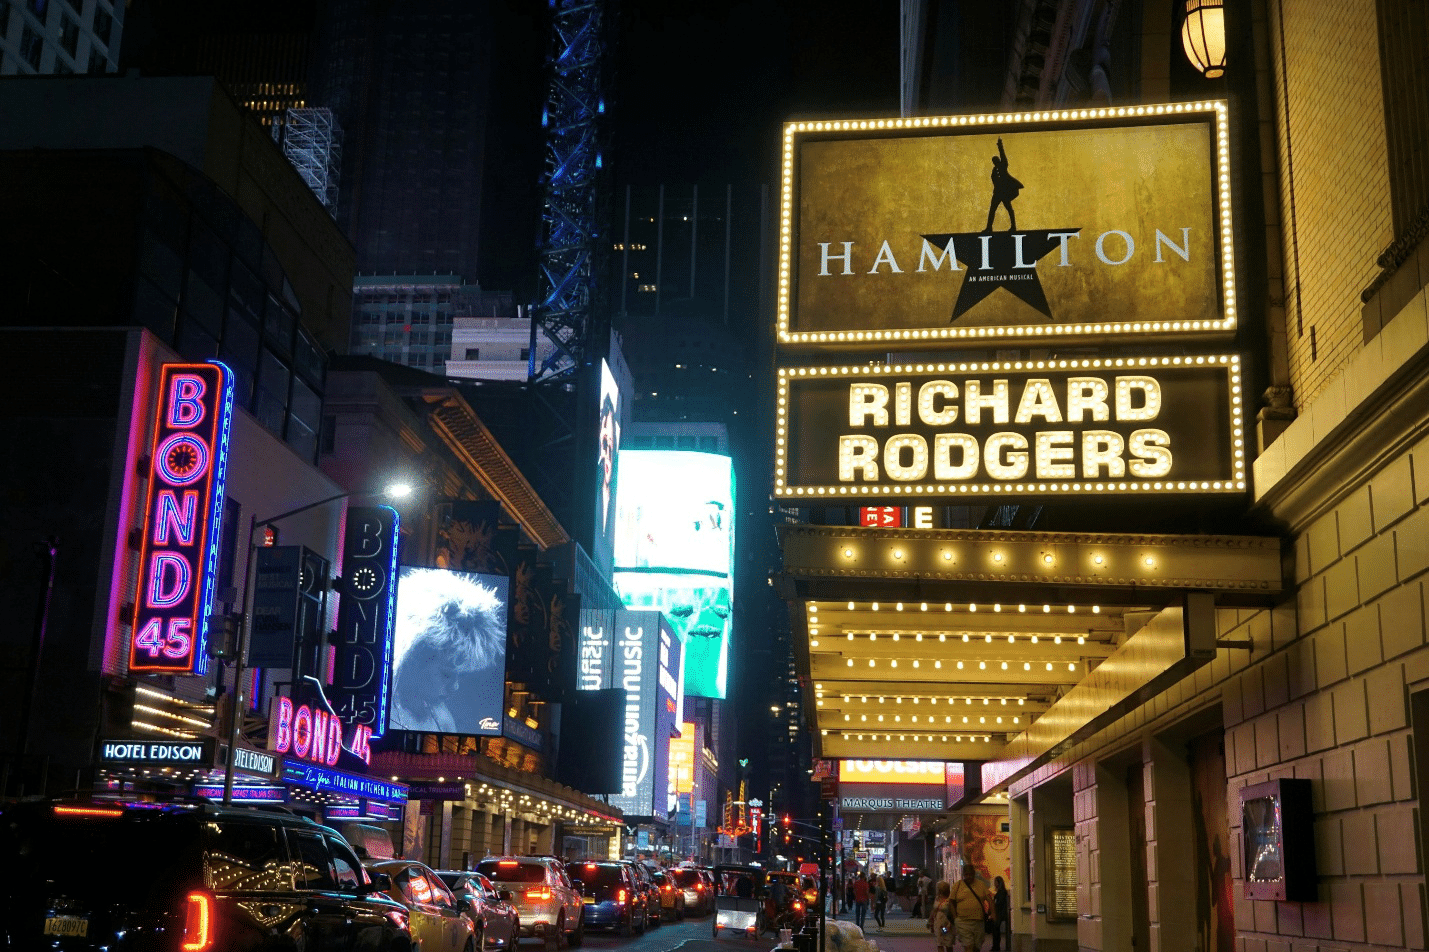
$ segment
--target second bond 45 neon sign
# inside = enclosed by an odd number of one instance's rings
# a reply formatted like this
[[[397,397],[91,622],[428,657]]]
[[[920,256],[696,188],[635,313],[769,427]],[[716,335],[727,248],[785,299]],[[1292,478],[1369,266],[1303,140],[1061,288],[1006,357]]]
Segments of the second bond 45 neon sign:
[[[166,364],[161,368],[158,411],[149,463],[143,540],[129,664],[131,670],[187,674],[203,670],[207,619],[213,604],[227,457],[232,418],[233,387],[231,370],[218,363]]]

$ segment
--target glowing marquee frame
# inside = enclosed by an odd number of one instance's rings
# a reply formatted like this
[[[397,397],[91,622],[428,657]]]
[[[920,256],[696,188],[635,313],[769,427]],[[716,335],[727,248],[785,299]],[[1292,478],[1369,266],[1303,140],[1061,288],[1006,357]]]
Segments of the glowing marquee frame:
[[[1235,291],[1228,107],[1224,100],[1011,113],[857,120],[800,121],[785,123],[781,164],[781,199],[776,314],[776,343],[781,348],[846,350],[901,341],[929,344],[1099,339],[1128,334],[1155,334],[1179,337],[1230,333],[1238,327]],[[1211,125],[1211,167],[1213,215],[1222,298],[1220,320],[1134,319],[1097,323],[1003,325],[797,331],[792,328],[794,288],[798,280],[793,238],[800,224],[796,217],[800,183],[796,172],[802,139],[857,138],[900,132],[910,136],[946,134],[1033,132],[1055,126],[1115,129],[1120,125],[1154,123],[1158,117],[1168,122],[1205,118]]]
[[[859,499],[867,497],[940,500],[1005,495],[1180,495],[1242,493],[1247,489],[1241,366],[1238,354],[1200,356],[1091,358],[1004,362],[922,363],[914,365],[835,365],[779,368],[776,396],[775,498],[800,500]],[[1019,373],[1092,371],[1134,373],[1159,369],[1225,368],[1230,445],[1225,450],[1230,468],[1228,478],[1213,480],[1165,478],[1134,478],[1030,480],[999,482],[852,483],[828,485],[789,484],[791,443],[812,437],[812,433],[791,432],[791,388],[801,379],[848,377],[862,379],[902,375]]]
[[[233,373],[219,362],[193,364],[164,364],[160,369],[159,403],[147,468],[148,481],[138,583],[130,642],[129,665],[130,671],[204,675],[208,667],[204,646],[214,599],[233,408]]]

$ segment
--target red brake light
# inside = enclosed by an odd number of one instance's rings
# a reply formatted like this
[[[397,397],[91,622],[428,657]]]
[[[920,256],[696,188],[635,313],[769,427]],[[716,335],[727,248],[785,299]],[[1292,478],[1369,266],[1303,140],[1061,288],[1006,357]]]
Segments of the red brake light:
[[[186,898],[186,915],[184,935],[181,949],[185,952],[206,952],[213,947],[214,935],[213,897],[203,892],[190,892]]]
[[[801,902],[795,901],[792,905],[794,910],[800,910],[804,907]]]
[[[500,867],[515,867],[519,865],[518,861],[512,860],[505,861],[498,861],[497,865]]]
[[[526,898],[530,900],[547,900],[551,898],[551,891],[547,886],[538,888],[527,890],[525,894]]]
[[[115,817],[124,815],[122,809],[57,805],[53,808],[55,815],[92,816]]]
[[[592,871],[596,869],[596,864],[592,863],[585,864],[585,868]]]
[[[627,899],[627,892],[624,888],[617,891],[617,902],[624,903]]]

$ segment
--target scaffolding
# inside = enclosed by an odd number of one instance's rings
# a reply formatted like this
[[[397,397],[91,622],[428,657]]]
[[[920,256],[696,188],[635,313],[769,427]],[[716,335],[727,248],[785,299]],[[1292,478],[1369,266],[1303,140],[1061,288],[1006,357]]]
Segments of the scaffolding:
[[[287,108],[281,132],[283,153],[331,215],[336,212],[341,155],[341,131],[330,109],[322,107]]]
[[[601,90],[607,50],[604,19],[606,0],[553,0],[553,39],[547,62],[551,79],[542,120],[546,135],[545,192],[542,232],[539,241],[538,299],[534,312],[529,376],[534,380],[560,380],[575,372],[586,358],[589,347],[603,337],[595,323],[601,318],[596,302],[599,274],[599,213],[602,160],[600,144],[605,103]],[[554,350],[538,365],[535,359],[537,330],[554,344]]]

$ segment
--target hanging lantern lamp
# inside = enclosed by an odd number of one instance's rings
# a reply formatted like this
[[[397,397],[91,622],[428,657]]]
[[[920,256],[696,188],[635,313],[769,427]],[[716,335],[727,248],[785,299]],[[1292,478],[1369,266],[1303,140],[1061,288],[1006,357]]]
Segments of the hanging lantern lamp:
[[[1182,28],[1183,47],[1190,62],[1208,79],[1221,77],[1225,72],[1226,54],[1224,7],[1222,0],[1186,0],[1186,15]]]

